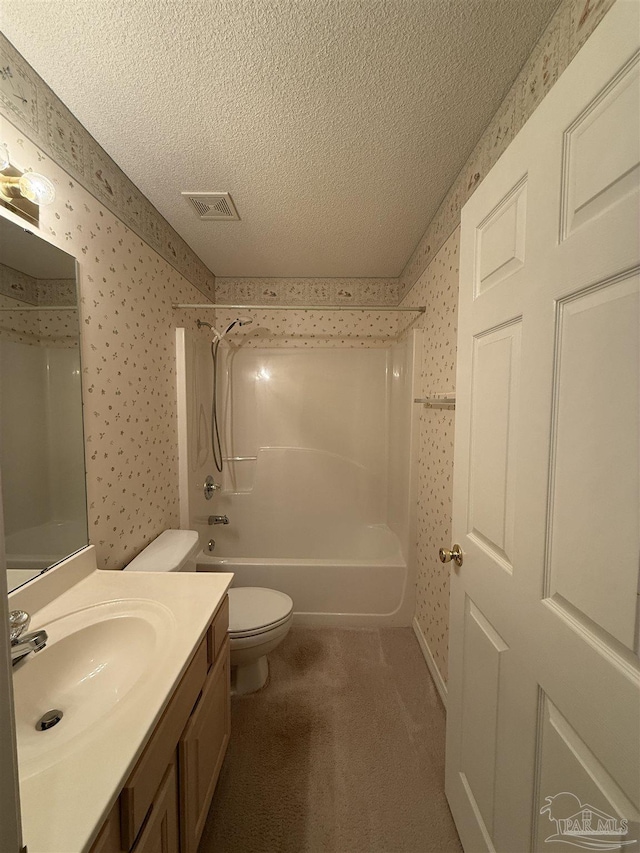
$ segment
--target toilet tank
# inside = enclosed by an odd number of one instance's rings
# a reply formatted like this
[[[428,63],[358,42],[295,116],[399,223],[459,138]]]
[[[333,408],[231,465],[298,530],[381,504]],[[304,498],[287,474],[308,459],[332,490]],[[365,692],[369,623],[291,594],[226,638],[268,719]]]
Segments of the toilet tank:
[[[177,530],[171,529],[163,532],[123,569],[129,571],[167,572],[172,571],[196,571],[196,557],[200,550],[198,532],[189,530]]]

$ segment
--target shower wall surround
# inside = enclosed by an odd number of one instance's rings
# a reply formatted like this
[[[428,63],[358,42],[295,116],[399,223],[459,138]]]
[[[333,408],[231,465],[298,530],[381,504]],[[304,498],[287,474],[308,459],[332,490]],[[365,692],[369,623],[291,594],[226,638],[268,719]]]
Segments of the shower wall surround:
[[[183,526],[199,530],[203,543],[213,535],[216,548],[198,561],[202,568],[224,564],[236,573],[236,586],[270,586],[293,596],[296,618],[306,624],[377,625],[410,625],[414,614],[415,564],[415,454],[418,426],[413,399],[416,393],[414,374],[421,333],[409,335],[405,341],[383,348],[265,348],[240,346],[225,339],[218,352],[218,413],[223,457],[229,458],[220,474],[215,473],[210,446],[213,372],[209,347],[187,330],[177,330],[180,371],[181,475],[181,519]],[[209,503],[201,486],[208,473],[223,487]],[[211,529],[206,520],[210,512],[228,515],[230,525]]]
[[[74,528],[84,526],[85,504],[82,424],[78,416],[80,389],[77,346],[55,346],[44,335],[36,346],[33,337],[25,342],[9,339],[3,329],[0,341],[0,411],[3,433],[3,492],[12,498],[4,501],[3,512],[8,553],[13,559],[9,561],[10,568],[17,568],[16,555],[56,553],[53,536],[43,538],[43,550],[36,550],[32,530],[41,526],[75,522]],[[12,550],[17,536],[30,542],[31,550]],[[72,551],[86,538],[86,534],[71,537]],[[20,419],[15,417],[16,410],[21,413]],[[32,392],[25,395],[25,387]]]

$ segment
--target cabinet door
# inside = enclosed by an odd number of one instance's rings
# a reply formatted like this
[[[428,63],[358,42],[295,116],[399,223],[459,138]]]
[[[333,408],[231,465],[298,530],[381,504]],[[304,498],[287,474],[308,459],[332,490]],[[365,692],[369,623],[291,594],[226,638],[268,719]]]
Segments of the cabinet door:
[[[196,853],[226,750],[230,734],[230,691],[229,642],[227,638],[215,666],[210,672],[200,700],[184,732],[179,744],[180,789],[181,797],[181,853]]]
[[[199,647],[186,672],[171,699],[137,764],[123,788],[120,799],[122,844],[124,850],[130,850],[139,834],[168,765],[174,761],[176,746],[205,684],[207,676],[207,645],[204,641]]]
[[[178,804],[177,781],[175,763],[171,763],[166,773],[151,806],[151,810],[146,824],[143,828],[140,836],[133,849],[132,853],[180,853],[178,826]]]
[[[101,829],[89,852],[90,853],[121,853],[122,847],[121,848],[119,803],[117,801]]]

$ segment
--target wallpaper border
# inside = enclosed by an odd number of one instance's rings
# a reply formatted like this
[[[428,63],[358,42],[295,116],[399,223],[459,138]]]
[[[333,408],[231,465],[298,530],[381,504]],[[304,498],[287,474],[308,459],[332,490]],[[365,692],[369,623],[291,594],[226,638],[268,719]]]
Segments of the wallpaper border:
[[[469,157],[454,180],[399,277],[398,295],[400,304],[460,223],[462,208],[559,78],[604,17],[617,0],[561,0],[558,7],[478,141]]]
[[[554,14],[440,205],[398,278],[394,279],[336,279],[334,283],[319,279],[248,279],[228,277],[219,282],[220,295],[235,302],[246,292],[262,304],[285,297],[300,304],[319,301],[338,304],[353,301],[375,301],[381,304],[400,304],[460,222],[462,208],[611,7],[617,0],[561,0]],[[215,276],[73,115],[1,32],[0,35],[0,113],[129,227],[213,302],[217,298]],[[19,99],[7,97],[2,87],[7,68],[13,67],[25,93],[31,96],[26,105]]]
[[[43,151],[60,167],[206,296],[213,300],[215,291],[215,276],[135,185],[81,124],[4,35],[0,31],[0,115]],[[11,97],[11,86],[19,86],[21,95]]]

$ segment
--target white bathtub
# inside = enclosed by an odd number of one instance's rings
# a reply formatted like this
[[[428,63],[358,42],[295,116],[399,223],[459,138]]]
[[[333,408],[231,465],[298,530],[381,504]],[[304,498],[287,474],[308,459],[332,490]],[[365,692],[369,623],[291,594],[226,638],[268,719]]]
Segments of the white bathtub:
[[[7,589],[9,593],[40,574],[43,569],[7,569],[6,573],[7,579]]]
[[[81,521],[48,522],[5,536],[6,565],[8,569],[25,570],[41,570],[49,567],[87,544],[87,534],[86,523]]]
[[[407,595],[408,571],[397,536],[385,525],[367,525],[353,530],[350,544],[342,535],[343,556],[304,558],[289,557],[225,556],[202,552],[197,559],[198,571],[234,571],[234,586],[261,586],[286,592],[294,600],[294,623],[309,625],[393,626],[411,624],[412,597]],[[324,550],[334,552],[334,544],[329,537]],[[316,553],[321,549],[316,541],[311,548]],[[280,541],[280,550],[286,551],[286,542]]]

